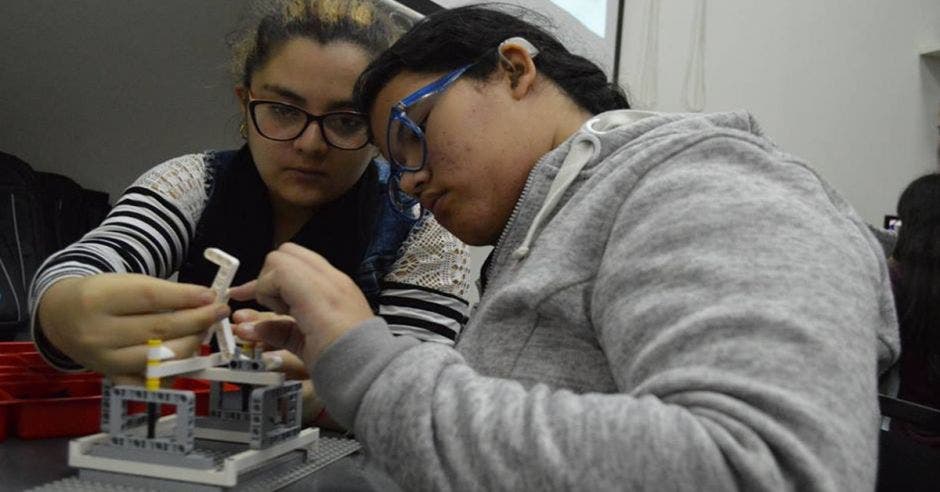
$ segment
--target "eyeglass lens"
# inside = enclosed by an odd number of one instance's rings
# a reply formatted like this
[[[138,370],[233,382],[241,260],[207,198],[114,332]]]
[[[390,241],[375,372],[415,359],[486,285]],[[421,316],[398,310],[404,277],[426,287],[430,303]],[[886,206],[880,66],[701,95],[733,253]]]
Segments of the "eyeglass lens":
[[[404,216],[411,219],[416,219],[420,218],[423,212],[423,208],[418,200],[402,191],[400,184],[401,174],[396,173],[389,177],[388,185],[389,199],[396,210]]]
[[[396,163],[407,170],[417,170],[423,167],[425,160],[426,145],[424,136],[417,133],[414,127],[419,127],[424,132],[424,125],[437,98],[436,94],[417,101],[406,109],[405,115],[410,122],[404,122],[400,119],[395,119],[390,126],[389,153]]]
[[[253,115],[257,129],[261,135],[270,139],[283,141],[295,139],[303,133],[308,124],[308,114],[297,108],[288,105],[270,102],[259,102],[253,106]],[[367,119],[362,115],[346,112],[337,112],[324,114],[320,119],[319,124],[321,133],[329,144],[342,149],[358,149],[365,145],[368,139]]]

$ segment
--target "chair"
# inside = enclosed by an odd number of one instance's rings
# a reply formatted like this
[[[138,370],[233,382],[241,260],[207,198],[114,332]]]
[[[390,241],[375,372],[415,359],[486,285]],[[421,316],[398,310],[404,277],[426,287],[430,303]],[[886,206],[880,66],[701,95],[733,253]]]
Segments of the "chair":
[[[879,455],[876,491],[940,491],[940,450],[923,444],[899,432],[882,430],[879,437]],[[903,421],[940,434],[940,411],[908,401],[885,395],[879,395],[879,405],[883,417],[889,417],[894,421]]]

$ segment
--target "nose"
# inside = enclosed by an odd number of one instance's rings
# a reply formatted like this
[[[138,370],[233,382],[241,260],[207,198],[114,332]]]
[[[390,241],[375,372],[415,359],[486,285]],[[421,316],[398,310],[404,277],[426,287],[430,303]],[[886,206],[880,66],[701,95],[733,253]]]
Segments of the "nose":
[[[311,121],[301,134],[293,141],[294,148],[299,152],[311,154],[321,154],[327,151],[329,147],[323,136],[319,122],[315,121]]]
[[[399,184],[402,191],[409,195],[416,196],[422,192],[430,176],[427,166],[424,168],[415,172],[403,172],[400,178]]]

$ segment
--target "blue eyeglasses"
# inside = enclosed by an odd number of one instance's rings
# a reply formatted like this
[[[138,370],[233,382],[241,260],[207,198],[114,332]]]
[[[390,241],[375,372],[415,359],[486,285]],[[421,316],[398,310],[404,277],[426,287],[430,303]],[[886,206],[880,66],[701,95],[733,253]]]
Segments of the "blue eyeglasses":
[[[411,220],[420,218],[424,212],[419,202],[401,190],[400,183],[403,173],[420,171],[425,165],[427,160],[427,146],[424,131],[424,124],[436,99],[468,69],[474,64],[468,64],[450,72],[433,82],[421,88],[404,98],[391,109],[387,131],[388,156],[391,163],[391,173],[388,183],[389,197],[395,209]]]
[[[427,158],[427,146],[424,131],[425,122],[437,98],[465,72],[474,64],[468,64],[446,74],[435,81],[417,90],[400,101],[391,109],[387,129],[387,142],[389,158],[393,164],[406,171],[419,171],[425,166]]]
[[[490,55],[488,53],[476,61],[456,69],[410,94],[391,108],[387,129],[387,144],[389,161],[401,170],[415,172],[421,170],[427,163],[427,146],[424,125],[436,100],[467,70]],[[520,37],[512,37],[500,43],[496,50],[498,56],[502,57],[502,47],[512,44],[522,46],[533,58],[540,52],[529,41]]]
[[[419,204],[412,198],[403,193],[400,188],[400,180],[404,172],[417,172],[424,168],[427,163],[427,144],[425,136],[425,123],[437,99],[470,68],[482,59],[456,69],[425,86],[420,88],[401,100],[390,109],[386,138],[388,157],[391,164],[391,175],[389,181],[389,195],[396,208],[407,216],[417,218],[423,213]],[[509,44],[521,45],[534,58],[540,51],[522,37],[513,37],[502,42],[497,49],[497,54],[502,57],[502,46]]]

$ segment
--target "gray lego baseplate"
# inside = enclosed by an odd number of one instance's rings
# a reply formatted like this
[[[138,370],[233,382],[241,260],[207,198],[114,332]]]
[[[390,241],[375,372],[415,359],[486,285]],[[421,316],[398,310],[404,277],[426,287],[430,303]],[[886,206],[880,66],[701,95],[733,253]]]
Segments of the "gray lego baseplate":
[[[329,437],[320,437],[315,444],[307,448],[308,458],[306,462],[296,462],[303,458],[280,460],[258,469],[248,471],[235,487],[223,487],[179,481],[166,478],[150,478],[124,474],[83,470],[81,474],[52,482],[29,490],[37,492],[125,491],[132,492],[181,490],[198,492],[221,491],[256,492],[277,490],[305,477],[317,470],[360,449],[360,444],[353,439]]]

